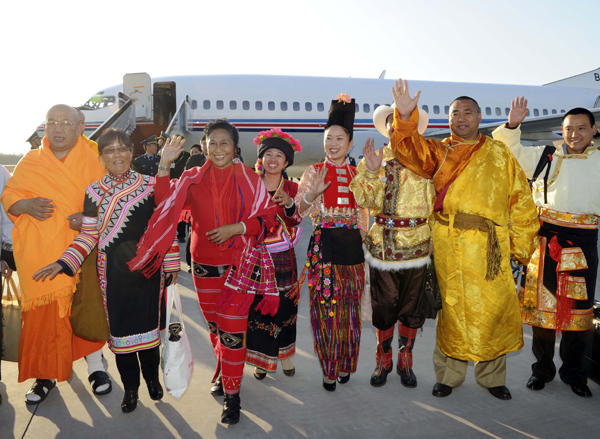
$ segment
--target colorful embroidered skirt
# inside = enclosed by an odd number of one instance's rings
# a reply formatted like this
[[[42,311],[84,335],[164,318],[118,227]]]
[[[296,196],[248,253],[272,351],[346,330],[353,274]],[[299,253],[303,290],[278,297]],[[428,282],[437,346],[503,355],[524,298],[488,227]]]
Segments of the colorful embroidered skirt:
[[[257,295],[251,308],[248,319],[246,363],[271,372],[277,371],[277,361],[294,356],[296,343],[296,323],[298,307],[295,298],[288,297],[290,291],[297,279],[297,269],[295,253],[291,250],[271,254],[274,266],[277,285],[279,291],[280,303],[276,316],[264,315],[254,309],[263,298]]]

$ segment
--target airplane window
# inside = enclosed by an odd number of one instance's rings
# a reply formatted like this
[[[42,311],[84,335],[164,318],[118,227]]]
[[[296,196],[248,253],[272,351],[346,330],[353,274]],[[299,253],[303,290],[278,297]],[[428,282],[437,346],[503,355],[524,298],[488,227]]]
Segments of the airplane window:
[[[446,115],[450,114],[449,113],[449,106],[445,106],[444,109]]]
[[[534,116],[537,116],[535,117],[539,116],[539,111],[538,109],[534,109]]]
[[[370,111],[370,105],[368,104],[363,104],[363,110],[365,113],[369,113]]]
[[[360,104],[357,102],[355,102],[355,112],[357,113],[359,112]]]
[[[496,106],[495,111],[496,116],[501,116],[501,108],[497,107]]]
[[[563,109],[560,110],[561,113],[565,113],[565,110]]]
[[[305,110],[308,112],[312,111],[312,104],[313,103],[307,102],[305,104]]]
[[[231,100],[233,101],[230,101],[229,106],[230,110],[236,110],[237,108],[237,102],[235,100]]]
[[[300,110],[300,106],[299,102],[294,102],[293,105],[293,109],[294,111],[298,111]]]
[[[216,105],[217,109],[219,110],[223,110],[224,108],[224,104],[222,100],[217,100]]]
[[[434,115],[435,114],[439,114],[440,110],[438,105],[434,105],[433,108]]]
[[[547,109],[543,109],[543,115],[548,115],[548,110]]]
[[[204,100],[203,103],[203,109],[208,110],[211,108],[211,105],[209,100]]]
[[[375,110],[381,105],[377,103],[375,105],[374,103],[374,108],[373,109]]]
[[[287,102],[281,102],[280,105],[280,107],[282,111],[286,111],[288,110],[288,106]]]
[[[510,108],[506,107],[505,110],[505,115],[508,116],[510,112]]]
[[[324,104],[322,102],[318,102],[320,103],[317,103],[317,109],[319,112],[323,112],[324,110]]]
[[[490,116],[492,113],[492,112],[490,107],[486,107],[486,115]]]
[[[427,113],[429,113],[429,110],[428,105],[422,105],[422,109]]]
[[[84,104],[80,108],[87,110],[95,110],[107,107],[113,105],[116,101],[115,96],[103,96],[103,92],[99,92],[93,96]]]
[[[250,109],[250,105],[249,101],[243,101],[242,105],[243,109],[244,110],[248,110]]]
[[[197,100],[192,100],[191,103],[191,108],[193,109],[197,109]]]
[[[262,111],[262,101],[256,101],[255,104],[255,109],[259,111]]]
[[[557,110],[556,109],[552,109],[552,114],[557,114]]]
[[[273,101],[269,101],[268,103],[268,107],[269,111],[274,111],[275,109],[275,103]]]

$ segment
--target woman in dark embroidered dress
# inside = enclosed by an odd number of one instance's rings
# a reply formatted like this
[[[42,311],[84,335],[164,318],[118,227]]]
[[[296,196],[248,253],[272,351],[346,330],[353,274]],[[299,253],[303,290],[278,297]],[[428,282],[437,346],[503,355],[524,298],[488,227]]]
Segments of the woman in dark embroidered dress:
[[[140,174],[130,169],[133,151],[132,143],[124,132],[112,129],[106,132],[97,140],[100,157],[108,171],[105,177],[86,188],[83,223],[81,232],[57,262],[41,269],[33,276],[38,280],[64,273],[71,276],[76,274],[87,256],[98,246],[97,270],[110,330],[109,347],[116,355],[116,363],[124,385],[125,394],[121,407],[124,413],[130,412],[136,409],[140,382],[140,365],[152,400],[160,400],[164,394],[158,378],[160,357],[160,300],[166,273],[170,273],[171,281],[176,282],[180,267],[178,246],[176,240],[164,260],[163,269],[148,279],[140,272],[130,272],[127,263],[135,254],[139,242],[156,207],[154,199],[154,178]]]
[[[268,232],[265,243],[273,260],[280,301],[278,312],[274,317],[262,314],[255,310],[261,298],[256,297],[248,318],[247,349],[246,362],[254,366],[254,377],[260,380],[266,376],[266,372],[276,372],[278,359],[282,361],[284,375],[291,376],[295,375],[295,368],[291,358],[295,353],[296,339],[296,323],[299,293],[295,288],[297,281],[297,268],[294,248],[301,235],[301,229],[297,228],[302,219],[299,214],[294,198],[298,190],[298,184],[289,180],[284,179],[282,174],[285,169],[293,164],[294,154],[301,151],[300,143],[279,129],[273,129],[261,132],[253,141],[258,148],[258,158],[255,169],[262,179],[274,203],[278,204],[277,215],[277,226]]]

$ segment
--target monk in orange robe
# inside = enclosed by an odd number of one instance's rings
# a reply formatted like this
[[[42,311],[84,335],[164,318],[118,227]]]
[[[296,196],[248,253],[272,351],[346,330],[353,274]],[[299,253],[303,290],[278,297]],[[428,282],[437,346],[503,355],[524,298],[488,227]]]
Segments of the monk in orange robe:
[[[56,385],[54,380],[65,381],[72,375],[72,362],[86,355],[88,370],[94,393],[101,394],[111,392],[111,383],[102,363],[102,348],[105,342],[87,341],[73,334],[70,322],[71,305],[77,282],[77,277],[59,276],[49,281],[37,284],[31,276],[40,268],[58,259],[64,250],[78,234],[86,187],[101,178],[106,173],[97,155],[80,136],[77,111],[67,105],[55,105],[46,114],[45,135],[40,149],[30,151],[18,164],[2,195],[1,201],[10,218],[15,224],[13,231],[13,248],[15,261],[19,269],[22,294],[22,331],[19,344],[19,383],[31,378],[37,379],[26,395],[26,404],[37,404],[46,398],[48,392]]]

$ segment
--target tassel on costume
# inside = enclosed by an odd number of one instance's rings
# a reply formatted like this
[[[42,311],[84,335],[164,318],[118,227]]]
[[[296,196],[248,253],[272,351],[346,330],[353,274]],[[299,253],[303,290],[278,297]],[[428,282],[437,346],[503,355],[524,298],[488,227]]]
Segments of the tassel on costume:
[[[254,310],[261,312],[261,314],[266,315],[275,316],[278,310],[280,299],[278,295],[265,295],[261,301]]]
[[[244,316],[249,314],[250,309],[255,297],[255,293],[247,291],[248,292],[245,292],[244,296],[240,302],[237,306],[237,311],[238,315]]]
[[[232,288],[226,283],[225,283],[220,292],[218,299],[216,303],[217,308],[224,310],[232,303],[237,292],[236,290]]]
[[[486,254],[487,258],[487,267],[485,280],[494,280],[497,276],[500,270],[501,264],[501,256],[500,247],[494,223],[490,220],[485,219],[485,223],[487,227],[487,250]]]

